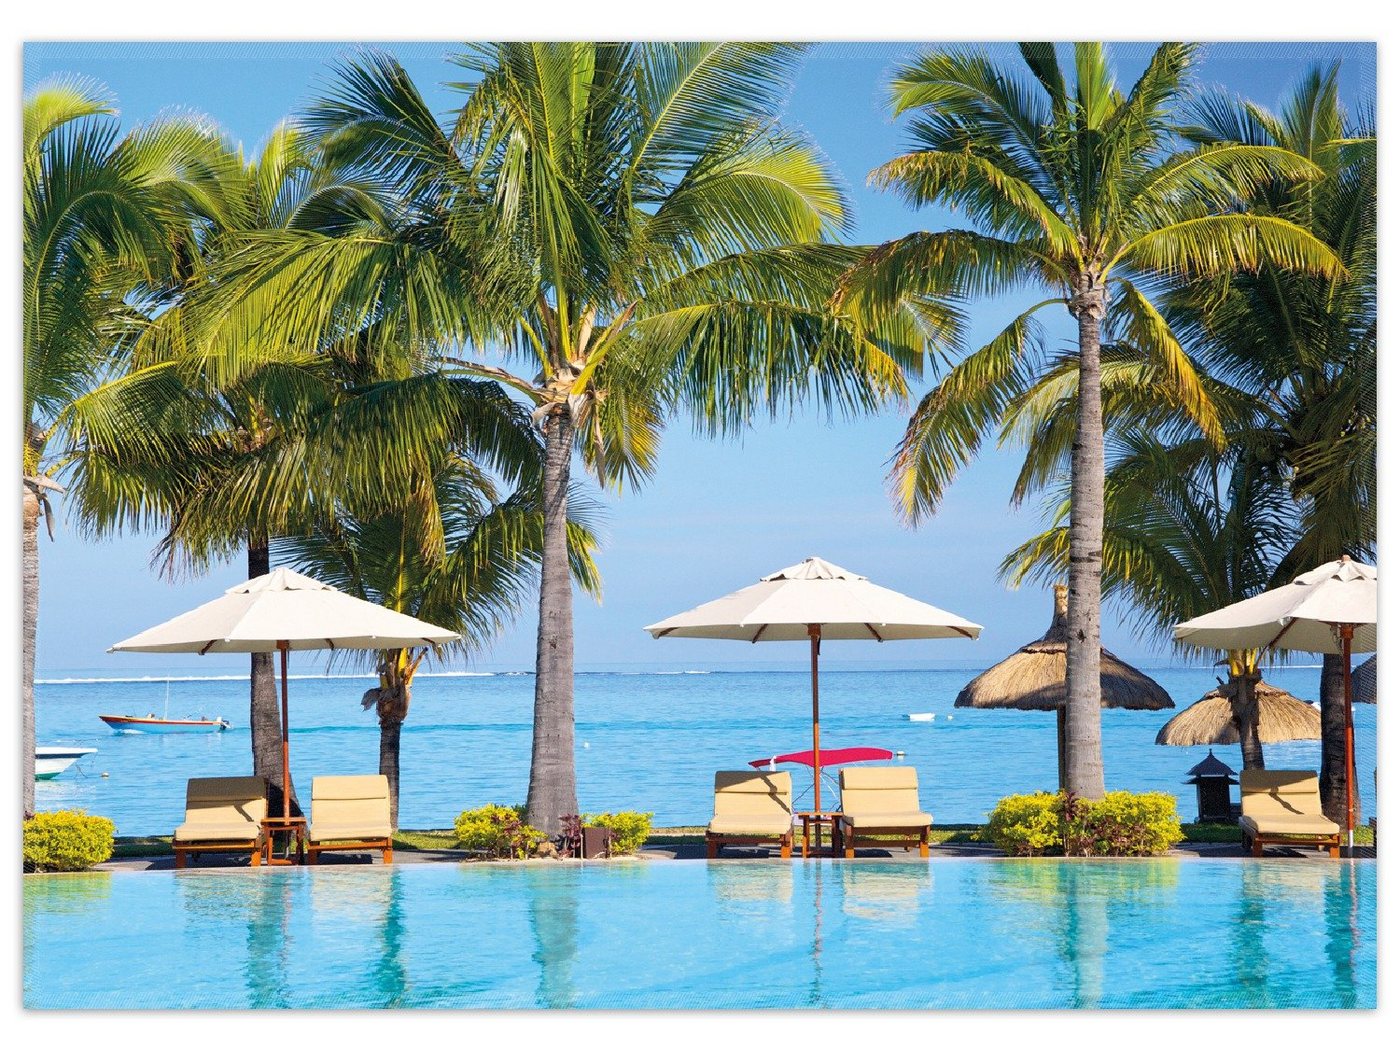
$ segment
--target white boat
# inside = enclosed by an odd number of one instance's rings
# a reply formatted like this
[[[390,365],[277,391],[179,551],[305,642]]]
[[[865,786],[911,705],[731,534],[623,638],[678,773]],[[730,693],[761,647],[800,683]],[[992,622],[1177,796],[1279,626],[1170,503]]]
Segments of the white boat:
[[[909,713],[907,716],[908,720],[920,722],[933,721],[935,718],[935,713],[931,712],[925,712],[923,713]]]
[[[53,746],[49,747],[35,747],[35,780],[47,780],[55,778],[81,758],[89,754],[95,753],[97,749],[93,748]]]

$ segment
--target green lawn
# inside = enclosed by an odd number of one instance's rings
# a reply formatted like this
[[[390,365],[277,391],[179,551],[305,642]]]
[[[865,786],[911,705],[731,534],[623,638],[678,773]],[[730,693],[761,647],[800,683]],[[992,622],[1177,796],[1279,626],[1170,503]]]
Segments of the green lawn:
[[[1220,843],[1239,842],[1241,838],[1241,829],[1235,824],[1207,824],[1183,823],[1182,828],[1186,842],[1207,843]],[[1355,841],[1357,845],[1369,846],[1374,845],[1374,835],[1371,827],[1362,825],[1355,829]]]

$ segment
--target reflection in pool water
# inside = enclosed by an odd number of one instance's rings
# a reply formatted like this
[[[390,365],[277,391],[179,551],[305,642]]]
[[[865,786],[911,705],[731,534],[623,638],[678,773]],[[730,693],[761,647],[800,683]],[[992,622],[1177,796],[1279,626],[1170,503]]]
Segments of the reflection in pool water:
[[[888,864],[621,861],[607,864],[443,865],[28,877],[24,881],[25,1003],[36,1008],[257,1007],[764,1008],[1374,1007],[1376,998],[1375,865],[1281,861],[1175,861],[1108,862],[955,860]]]

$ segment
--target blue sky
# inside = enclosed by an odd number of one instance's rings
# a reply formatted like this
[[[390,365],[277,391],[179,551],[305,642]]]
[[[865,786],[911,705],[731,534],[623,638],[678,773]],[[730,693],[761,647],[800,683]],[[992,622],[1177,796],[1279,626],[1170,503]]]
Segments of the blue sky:
[[[641,626],[746,584],[813,553],[986,625],[981,641],[829,645],[824,657],[834,665],[984,666],[1043,631],[1049,615],[1049,597],[1037,587],[1008,592],[995,575],[1004,554],[1040,527],[1039,505],[1010,510],[1007,501],[1018,460],[1016,450],[989,451],[957,480],[940,514],[914,532],[897,523],[884,487],[885,466],[907,415],[893,407],[878,416],[829,423],[813,412],[756,427],[741,440],[723,443],[693,437],[682,420],[666,436],[659,475],[645,490],[606,500],[603,605],[580,598],[576,614],[577,659],[580,670],[626,665],[705,667],[753,663],[801,666],[802,654],[787,647],[692,641],[651,641]],[[25,90],[54,75],[86,76],[107,86],[129,125],[172,110],[205,113],[251,152],[281,118],[295,114],[325,80],[336,58],[355,45],[307,43],[29,43],[24,50]],[[84,668],[105,675],[158,673],[170,667],[221,673],[246,667],[245,659],[106,655],[106,645],[218,594],[244,574],[242,565],[228,565],[200,579],[166,583],[149,570],[149,535],[92,544],[61,521],[55,543],[42,542],[39,675]],[[888,72],[921,44],[827,43],[813,49],[794,85],[787,118],[814,138],[846,181],[855,209],[857,242],[874,242],[953,221],[938,211],[910,212],[896,197],[866,188],[866,174],[902,149],[901,128],[889,118],[883,95]],[[1201,86],[1220,86],[1274,109],[1308,65],[1339,62],[1344,100],[1375,105],[1375,51],[1373,44],[1220,43],[1203,46],[1195,77]],[[437,108],[446,111],[459,96],[438,86],[461,72],[444,60],[454,44],[396,42],[382,46],[396,55]],[[471,667],[528,669],[533,663],[534,618],[529,610]],[[1109,608],[1104,643],[1120,654],[1158,663],[1165,658],[1161,645],[1134,635]],[[1129,43],[1110,50],[1121,81],[1131,84],[1151,51],[1151,44]],[[1009,304],[990,302],[974,306],[974,336],[988,336],[1007,321]],[[1012,44],[989,45],[996,57],[1015,61]],[[1053,330],[1068,339],[1067,323]]]

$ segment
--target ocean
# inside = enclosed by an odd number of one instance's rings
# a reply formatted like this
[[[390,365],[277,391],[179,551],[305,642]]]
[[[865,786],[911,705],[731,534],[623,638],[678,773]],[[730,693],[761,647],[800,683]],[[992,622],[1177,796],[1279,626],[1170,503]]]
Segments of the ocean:
[[[704,824],[711,813],[713,773],[780,753],[811,748],[808,673],[793,671],[670,670],[579,673],[576,680],[578,800],[585,813],[626,809],[652,811],[659,826]],[[248,680],[234,677],[104,678],[50,671],[36,685],[38,743],[98,748],[55,780],[35,783],[39,809],[78,808],[113,818],[121,835],[168,834],[182,820],[185,782],[190,777],[249,773]],[[822,671],[822,747],[873,746],[904,753],[898,760],[918,768],[922,802],[938,823],[979,822],[1004,794],[1054,788],[1056,777],[1055,720],[1052,713],[953,709],[954,696],[979,669]],[[450,827],[458,812],[492,802],[511,804],[525,800],[530,759],[533,676],[519,672],[418,676],[402,738],[400,826],[419,829]],[[290,684],[291,759],[294,782],[305,799],[314,775],[378,772],[378,725],[358,700],[374,682],[368,677],[295,676]],[[1154,746],[1156,731],[1174,712],[1106,711],[1102,723],[1107,787],[1174,792],[1184,820],[1196,815],[1194,789],[1181,781],[1208,749]],[[168,709],[170,716],[219,715],[234,723],[228,732],[168,736],[114,734],[97,715],[159,713]],[[1362,819],[1373,814],[1376,707],[1355,706],[1358,776]],[[1218,667],[1142,668],[1164,686],[1181,710],[1215,685]],[[1266,761],[1271,768],[1319,768],[1321,747],[1316,741],[1266,745]],[[1317,667],[1270,668],[1265,679],[1305,700],[1318,699]],[[799,809],[810,800],[810,769],[791,767]],[[1238,770],[1239,748],[1217,747],[1216,756]],[[931,721],[909,721],[909,713],[933,713]]]

